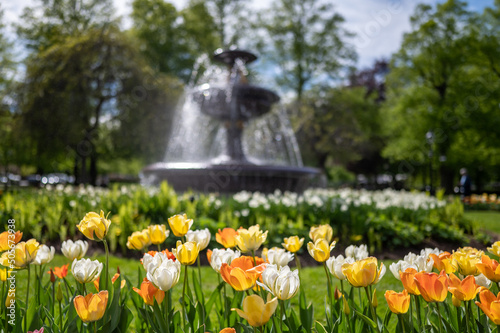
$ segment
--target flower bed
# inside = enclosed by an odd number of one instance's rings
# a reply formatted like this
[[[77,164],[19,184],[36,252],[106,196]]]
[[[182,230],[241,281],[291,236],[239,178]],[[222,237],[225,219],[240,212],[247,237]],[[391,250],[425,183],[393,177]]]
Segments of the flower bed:
[[[401,283],[384,293],[388,310],[382,315],[377,309],[383,300],[377,298],[375,290],[388,271],[385,265],[370,255],[366,245],[347,247],[342,255],[330,256],[335,244],[333,227],[328,224],[313,226],[307,230],[308,242],[294,234],[281,240],[281,247],[261,249],[268,240],[269,232],[256,225],[238,229],[224,228],[214,235],[184,214],[171,216],[165,225],[151,225],[127,236],[127,248],[143,253],[138,275],[138,286],[133,286],[127,277],[135,272],[119,271],[111,277],[109,263],[108,238],[118,226],[113,221],[113,215],[88,212],[74,227],[86,240],[68,240],[61,244],[62,252],[71,263],[57,268],[50,265],[55,253],[55,248],[43,245],[33,238],[25,241],[23,233],[15,230],[15,220],[8,221],[8,230],[0,234],[0,279],[3,283],[0,301],[4,302],[0,315],[5,331],[20,332],[161,332],[302,332],[458,332],[492,332],[500,323],[498,284],[500,280],[499,263],[478,249],[461,247],[452,253],[426,248],[418,254],[410,253],[401,260],[390,265],[389,270]],[[315,313],[302,286],[316,281],[302,280],[300,259],[295,255],[304,246],[310,256],[323,267],[325,313]],[[217,246],[206,252],[210,265],[219,277],[219,284],[205,296],[200,266],[200,252],[210,246],[213,237]],[[103,262],[85,258],[89,242],[103,248],[106,254]],[[21,271],[27,271],[27,288],[15,288],[16,275]],[[500,241],[487,248],[493,257],[500,255]],[[172,298],[173,289],[181,289],[179,300]],[[165,246],[169,239],[176,242],[172,249]],[[158,250],[146,252],[150,246],[156,246]],[[289,266],[295,260],[295,270]],[[262,257],[255,256],[262,249]]]
[[[112,220],[115,226],[108,237],[112,252],[119,250],[124,253],[128,251],[126,246],[128,235],[151,224],[165,224],[167,217],[178,212],[184,212],[195,219],[201,228],[208,228],[211,233],[227,226],[237,228],[258,224],[269,232],[268,242],[270,246],[279,245],[283,237],[293,234],[303,237],[307,236],[307,231],[312,225],[329,224],[333,227],[333,238],[345,245],[352,243],[367,243],[371,252],[421,244],[423,240],[430,239],[463,245],[474,232],[472,223],[463,218],[463,208],[460,202],[447,203],[421,193],[388,190],[371,192],[346,189],[338,190],[312,189],[300,196],[294,193],[277,193],[266,195],[259,193],[240,192],[232,196],[206,195],[191,193],[177,194],[165,183],[158,188],[145,188],[137,186],[118,187],[108,190],[90,187],[85,188],[57,187],[50,190],[24,191],[4,194],[0,199],[0,221],[6,223],[8,219],[15,218],[19,229],[24,231],[27,237],[33,237],[43,242],[61,242],[69,238],[80,237],[72,226],[88,211],[101,209],[113,212]]]

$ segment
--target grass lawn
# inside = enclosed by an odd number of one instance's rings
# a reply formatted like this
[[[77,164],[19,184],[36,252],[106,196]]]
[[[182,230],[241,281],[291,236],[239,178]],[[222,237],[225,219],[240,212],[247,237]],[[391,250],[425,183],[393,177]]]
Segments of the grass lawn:
[[[500,234],[500,212],[490,211],[465,211],[465,217],[472,220],[476,222],[480,228],[485,230],[494,232]]]

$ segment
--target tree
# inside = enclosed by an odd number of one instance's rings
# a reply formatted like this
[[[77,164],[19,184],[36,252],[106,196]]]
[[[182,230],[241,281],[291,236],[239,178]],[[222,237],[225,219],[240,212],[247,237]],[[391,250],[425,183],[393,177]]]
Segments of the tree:
[[[189,6],[182,11],[178,11],[173,4],[160,0],[134,0],[132,4],[133,8],[132,15],[134,22],[133,34],[139,38],[141,51],[147,58],[152,68],[160,72],[180,77],[185,83],[189,81],[192,69],[197,58],[204,53],[211,53],[218,47],[216,34],[216,26],[204,2],[190,2]]]
[[[247,19],[249,13],[246,7],[246,3],[241,0],[209,0],[205,2],[210,11],[215,23],[216,31],[218,38],[219,48],[227,49],[234,45],[238,45],[239,42],[245,31],[249,29],[249,23]]]
[[[457,136],[460,124],[449,120],[459,117],[464,108],[457,108],[457,94],[463,81],[463,77],[468,73],[468,60],[463,51],[468,47],[467,38],[468,30],[464,28],[470,20],[470,14],[466,9],[466,2],[450,0],[442,4],[437,4],[435,8],[425,4],[419,5],[411,19],[412,31],[405,34],[401,48],[393,57],[391,64],[391,71],[388,77],[388,101],[384,109],[384,116],[387,133],[391,139],[384,151],[385,156],[401,162],[401,172],[413,172],[426,170],[428,163],[430,170],[428,176],[431,180],[434,175],[434,166],[439,165],[440,184],[448,191],[452,191],[455,168],[450,158],[450,150]]]
[[[315,82],[338,79],[339,71],[356,58],[355,52],[344,40],[352,35],[342,28],[344,18],[339,14],[335,12],[331,3],[314,0],[281,0],[272,3],[271,7],[263,10],[260,14],[259,27],[263,28],[264,34],[260,39],[259,49],[280,65],[281,72],[277,77],[278,84],[291,88],[299,102],[302,100],[303,93],[308,86]]]

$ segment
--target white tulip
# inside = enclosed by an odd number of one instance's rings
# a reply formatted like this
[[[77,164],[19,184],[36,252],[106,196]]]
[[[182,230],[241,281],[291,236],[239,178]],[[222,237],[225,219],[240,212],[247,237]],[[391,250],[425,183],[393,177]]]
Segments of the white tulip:
[[[211,237],[210,231],[206,227],[205,229],[192,231],[190,229],[185,236],[186,236],[186,240],[189,242],[195,242],[199,245],[199,249],[200,251],[205,249],[208,245],[210,241]]]
[[[340,280],[346,280],[346,278],[342,271],[342,266],[344,263],[351,264],[355,262],[356,260],[352,257],[346,257],[345,259],[343,255],[339,255],[338,257],[333,257],[335,256],[330,257],[326,262],[326,264],[331,274],[333,275]]]
[[[240,257],[241,255],[240,251],[237,250],[235,251],[231,249],[214,249],[212,252],[210,263],[211,267],[218,273],[220,273],[220,268],[223,262],[229,265],[230,265],[232,261],[236,258]]]
[[[364,244],[359,246],[351,245],[346,248],[345,251],[346,258],[350,257],[355,259],[356,261],[368,258],[369,257],[369,253],[367,249],[367,246],[368,245]]]
[[[267,260],[270,264],[278,266],[278,268],[282,267],[287,266],[289,262],[293,260],[294,256],[295,255],[289,252],[284,249],[278,248],[273,248],[267,251]]]
[[[84,257],[88,249],[88,245],[87,241],[77,240],[79,241],[74,242],[71,240],[67,240],[62,243],[61,251],[65,257],[72,261],[75,259],[80,259]]]
[[[104,265],[97,260],[93,261],[89,259],[79,259],[81,260],[74,259],[71,269],[72,273],[77,281],[81,283],[89,283],[95,281],[100,275]]]
[[[181,269],[181,265],[179,261],[174,261],[170,259],[166,258],[166,255],[162,256],[162,253],[157,253],[153,258],[147,265],[147,279],[153,283],[156,287],[163,291],[167,291],[177,284],[180,276]]]
[[[284,266],[280,268],[272,264],[268,264],[262,275],[263,284],[258,281],[256,282],[261,286],[270,292],[280,300],[287,300],[293,297],[298,293],[300,285],[300,280],[298,274],[298,269],[292,272],[288,266]]]
[[[489,289],[490,286],[492,281],[487,278],[482,274],[478,274],[480,275],[475,276],[475,283],[479,286],[485,287],[485,288]]]
[[[49,249],[49,247],[45,245],[41,245],[38,249],[35,260],[34,259],[33,264],[38,265],[40,265],[48,263],[54,258],[55,252],[55,248],[51,246]]]
[[[400,280],[400,272],[405,272],[407,268],[412,268],[419,272],[423,271],[427,272],[431,272],[433,268],[434,261],[426,256],[424,251],[423,253],[425,255],[417,255],[413,253],[410,253],[404,257],[404,259],[397,262],[393,263],[389,266],[390,271],[393,273],[394,277]]]

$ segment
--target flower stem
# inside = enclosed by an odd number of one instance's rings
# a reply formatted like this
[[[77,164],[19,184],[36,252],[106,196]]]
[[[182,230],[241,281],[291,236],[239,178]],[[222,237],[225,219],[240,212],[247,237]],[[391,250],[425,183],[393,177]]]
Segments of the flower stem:
[[[405,327],[404,323],[403,316],[402,314],[398,314],[398,318],[399,322],[400,323],[402,328],[402,332],[405,333]]]
[[[470,306],[469,302],[465,302],[465,309],[466,325],[466,332],[470,332],[470,320],[468,307]]]
[[[24,329],[27,333],[28,329],[27,325],[28,309],[29,294],[30,286],[30,267],[29,263],[27,267],[28,273],[27,287],[26,298],[25,309],[26,311],[24,319]]]
[[[171,332],[170,331],[169,312],[169,296],[170,290],[169,290],[165,292],[164,299],[164,307],[167,330],[167,333]]]
[[[416,308],[417,316],[418,327],[419,333],[422,326],[421,314],[420,299],[418,295],[414,295]]]
[[[186,297],[185,292],[188,281],[188,270],[187,272],[188,267],[186,264],[185,269],[184,283],[183,285],[182,300],[183,313],[182,317],[183,319],[183,323],[184,331],[187,331],[186,322],[186,315],[187,317],[186,308]]]
[[[63,329],[63,319],[62,306],[61,301],[58,301],[59,305],[59,314],[60,328],[61,332]]]
[[[376,325],[376,331],[380,333],[380,331],[378,327],[378,322],[375,310],[373,306],[372,299],[372,297],[369,291],[368,287],[364,287],[365,291],[366,292],[369,304],[369,306],[372,317],[373,320]]]
[[[439,331],[440,333],[443,332],[442,322],[442,318],[439,307],[439,302],[435,302],[438,315],[439,325]]]
[[[95,320],[94,325],[94,333],[97,333],[97,323]]]
[[[327,280],[327,286],[328,298],[330,307],[330,311],[333,319],[333,301],[331,289],[332,289],[331,285],[331,281],[328,269],[326,265],[326,262],[323,262],[323,266],[326,274]]]
[[[255,267],[256,265],[255,250],[251,250],[252,255],[254,264]]]
[[[161,248],[160,244],[157,244],[158,252],[161,252]]]
[[[105,279],[105,290],[108,290],[108,286],[109,270],[109,250],[108,245],[106,239],[103,239],[103,241],[105,249],[105,253],[106,257],[105,260],[106,264]]]

